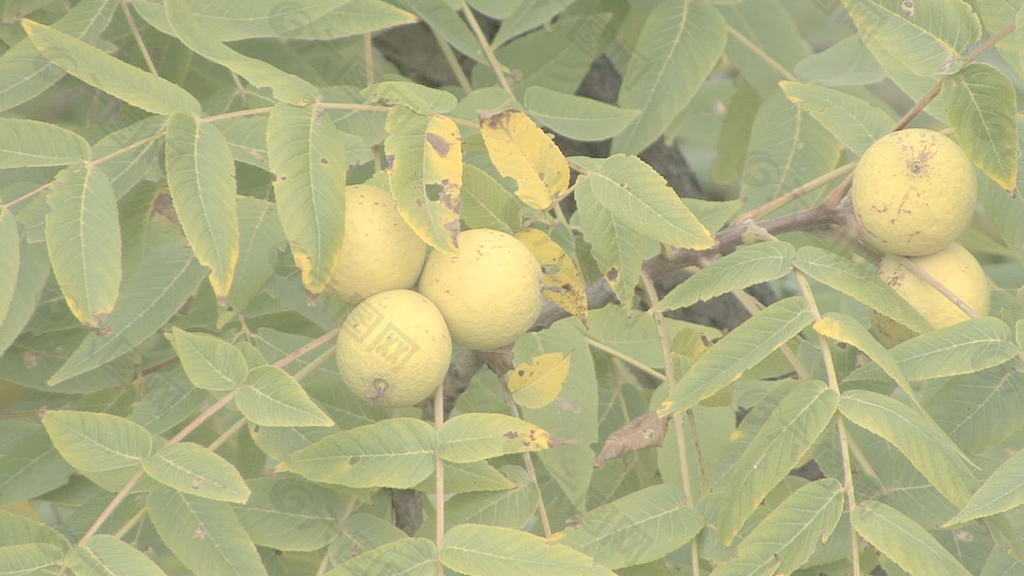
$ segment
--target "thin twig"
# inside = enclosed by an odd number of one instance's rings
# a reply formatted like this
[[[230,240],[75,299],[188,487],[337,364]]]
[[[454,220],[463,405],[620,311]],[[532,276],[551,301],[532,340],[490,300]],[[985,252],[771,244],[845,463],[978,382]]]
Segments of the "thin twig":
[[[373,52],[372,33],[365,33],[363,36],[364,63],[366,72],[367,86],[373,85],[375,81],[374,74],[374,61]]]
[[[845,425],[845,419],[842,414],[837,414],[836,421],[840,441],[844,480],[844,490],[847,499],[849,511],[851,515],[857,507],[853,480],[847,431]],[[826,370],[828,385],[837,395],[841,394],[833,359],[827,340],[824,335],[818,333],[818,340]],[[822,317],[809,284],[804,274],[798,270],[794,271],[803,296],[807,302],[815,320],[820,320]],[[851,526],[851,559],[853,576],[861,576],[859,557],[860,544],[857,532]]]
[[[844,176],[853,171],[856,166],[857,162],[850,162],[821,175],[762,205],[757,208],[748,211],[738,216],[733,220],[733,224],[759,220],[790,202],[795,200],[839,177]]]
[[[124,500],[135,486],[144,477],[144,472],[140,470],[124,485],[93,523],[79,542],[79,547],[96,533]],[[169,440],[166,445],[172,445],[180,442],[200,426],[233,401],[237,391],[232,390],[197,416],[180,431]],[[283,368],[310,351],[317,348],[335,337],[339,330],[334,329],[301,347],[274,363],[275,367]]]
[[[444,463],[438,452],[435,449],[435,547],[441,551],[445,533],[445,490]],[[445,419],[444,404],[444,391],[443,386],[438,386],[434,394],[434,425],[439,435]],[[437,563],[437,576],[443,576],[444,572],[442,565]]]
[[[256,115],[267,114],[273,110],[273,106],[268,106],[266,107],[261,107],[234,111],[221,114],[204,117],[200,119],[200,122],[216,122],[222,120]],[[319,106],[324,107],[322,103]]]
[[[945,79],[941,79],[903,115],[890,132],[902,130],[908,126],[912,120],[922,112],[940,93]],[[1015,25],[1011,24],[991,37],[966,56],[963,61],[962,67],[972,63],[983,54],[1016,29]],[[824,205],[831,207],[836,207],[849,190],[852,184],[852,175],[829,194]]]
[[[472,85],[461,66],[455,53],[448,42],[432,27],[429,27],[448,65],[456,79],[461,89],[467,94],[472,92]]]
[[[800,379],[806,380],[811,378],[811,373],[799,359],[793,351],[789,347],[787,342],[779,346],[779,350],[787,360],[797,374]],[[756,315],[763,307],[757,300],[742,290],[737,290],[732,293],[748,313],[752,316]]]
[[[530,452],[523,452],[524,463],[529,477],[538,490],[538,513],[540,517],[545,536],[549,538],[552,534],[551,523],[547,511],[543,496],[540,492],[540,487],[538,481],[535,467]],[[517,418],[520,418],[518,407],[507,387],[507,377],[501,377],[503,393],[505,397],[506,403],[512,415]]]
[[[655,378],[660,381],[664,381],[666,376],[636,359],[618,350],[589,337],[584,337],[584,341],[590,346],[621,360],[625,363],[630,365],[644,373]]]
[[[505,75],[505,69],[497,59],[493,48],[486,38],[469,5],[463,0],[462,5],[462,11],[482,48],[501,86],[508,94],[514,98],[514,94]]]
[[[797,77],[753,42],[731,26],[727,26],[728,33],[732,36],[787,80],[794,81],[800,81]]]
[[[654,283],[648,275],[641,273],[641,282],[649,307],[653,312],[654,321],[658,334],[665,365],[665,377],[668,383],[670,393],[675,388],[674,361],[672,351],[672,340],[664,321],[663,312],[657,311],[658,297]],[[695,503],[690,477],[686,443],[683,424],[679,414],[672,415],[684,494],[687,506],[693,508]],[[691,541],[691,567],[693,576],[700,576],[698,540],[694,537]]]
[[[135,21],[127,5],[126,0],[121,0],[119,4],[129,25],[130,29],[146,63],[148,69],[155,77],[159,75],[140,34]]]

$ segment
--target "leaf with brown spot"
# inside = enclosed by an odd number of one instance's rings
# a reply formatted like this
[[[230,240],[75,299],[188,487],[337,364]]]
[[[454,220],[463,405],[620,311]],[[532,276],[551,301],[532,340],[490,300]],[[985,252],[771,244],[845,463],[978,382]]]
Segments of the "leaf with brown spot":
[[[446,422],[438,433],[438,455],[446,461],[458,463],[474,462],[502,455],[522,452],[546,450],[553,445],[553,439],[547,431],[529,422],[507,415],[488,413],[470,413],[459,415]]]
[[[463,164],[461,140],[458,127],[452,119],[441,115],[426,116],[401,106],[391,109],[386,122],[385,155],[391,159],[387,166],[392,194],[398,203],[401,216],[425,242],[438,250],[451,251],[455,249],[460,226],[459,219]]]
[[[508,383],[508,388],[517,404],[532,409],[539,409],[549,404],[557,398],[569,374],[571,363],[571,355],[556,352],[541,355],[534,358],[529,362],[520,365],[513,371]]]
[[[548,135],[521,111],[507,110],[481,119],[481,132],[492,163],[502,175],[514,179],[518,186],[516,193],[528,206],[540,210],[551,209],[553,199],[567,190],[569,183],[569,166],[565,157]]]
[[[542,267],[543,276],[544,296],[558,306],[578,318],[586,324],[588,309],[588,302],[586,294],[586,287],[581,274],[575,264],[562,247],[541,230],[531,228],[517,233],[515,237],[528,247]]]

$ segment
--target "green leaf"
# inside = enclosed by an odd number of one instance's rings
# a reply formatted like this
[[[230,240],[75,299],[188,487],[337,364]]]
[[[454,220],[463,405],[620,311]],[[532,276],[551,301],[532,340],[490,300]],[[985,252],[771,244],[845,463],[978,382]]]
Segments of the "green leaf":
[[[0,541],[5,546],[36,543],[41,544],[51,544],[65,552],[71,545],[65,536],[52,527],[44,523],[35,521],[24,516],[5,510],[0,510]]]
[[[295,261],[302,272],[303,282],[309,291],[317,295],[324,289],[331,276],[337,251],[344,233],[344,194],[346,178],[346,150],[339,132],[324,112],[313,107],[300,108],[279,104],[271,111],[268,123],[267,142],[270,166],[277,177],[274,183],[277,210],[283,230],[290,243]]]
[[[268,576],[255,547],[238,520],[229,504],[188,495],[169,488],[157,487],[149,493],[146,502],[148,516],[161,539],[187,569],[194,573],[212,576]]]
[[[190,2],[196,20],[208,31],[209,35],[223,42],[252,38],[279,37],[310,24],[345,2],[345,0],[297,0],[284,3],[264,0],[235,4],[216,2]],[[164,4],[157,0],[134,0],[132,6],[143,18],[153,26],[168,35],[175,35],[165,15]]]
[[[669,2],[656,5],[647,16],[625,71],[617,103],[621,108],[642,110],[640,117],[612,142],[612,152],[638,154],[655,140],[686,107],[704,80],[714,68],[725,49],[727,34],[726,24],[716,9],[699,0],[688,2]]]
[[[18,41],[0,56],[0,111],[4,111],[32,99],[53,85],[65,75],[64,70],[52,63],[36,49],[28,38]],[[94,42],[109,24],[118,3],[112,0],[84,0],[75,5],[53,24],[55,28],[85,42]]]
[[[577,214],[580,221],[584,238],[591,246],[592,255],[597,263],[604,277],[608,282],[621,302],[628,304],[632,303],[636,286],[640,279],[641,267],[644,259],[658,253],[658,244],[626,224],[621,214],[607,208],[590,194],[580,194],[575,196],[577,203]],[[587,187],[585,182],[580,188]]]
[[[501,26],[492,43],[497,48],[509,40],[550,21],[553,17],[559,14],[576,0],[521,0],[514,12],[507,17],[502,19]],[[505,4],[515,4],[512,2],[505,2]]]
[[[711,396],[735,380],[809,325],[814,320],[805,300],[795,297],[779,301],[762,310],[723,337],[706,352],[686,371],[659,410],[660,415],[668,415],[692,408],[702,400]]]
[[[827,541],[837,526],[844,508],[842,487],[835,479],[825,479],[806,484],[791,494],[773,510],[745,537],[740,541],[736,549],[736,557],[718,566],[710,576],[744,576],[754,573],[791,573],[806,563],[820,543]]]
[[[1020,362],[1014,361],[997,368],[949,379],[942,388],[930,396],[927,405],[928,410],[951,438],[967,452],[973,454],[982,452],[998,445],[1024,425],[1024,421],[1016,418],[1016,414],[1024,412],[1024,373],[1020,372]]]
[[[595,200],[636,231],[664,243],[675,246],[696,249],[705,249],[714,245],[714,238],[666,183],[665,179],[646,163],[635,156],[615,155],[601,162],[597,170],[587,173],[585,181],[576,191],[581,195],[591,194]]]
[[[567,529],[559,542],[592,556],[595,561],[609,568],[617,569],[653,561],[666,556],[686,544],[698,534],[704,526],[704,520],[700,513],[686,505],[683,495],[678,487],[662,484],[637,490],[609,503],[589,511],[578,526]]]
[[[334,422],[312,401],[295,378],[280,368],[270,365],[253,368],[245,378],[245,385],[239,389],[235,401],[240,412],[252,423],[262,426],[315,426],[324,427],[333,426]]]
[[[59,166],[78,163],[90,158],[90,145],[80,136],[66,129],[53,124],[31,120],[12,118],[0,118],[0,169],[27,167]]]
[[[64,556],[63,552],[57,547],[51,544],[32,543],[0,547],[0,574],[15,576],[29,576],[55,574],[59,572]]]
[[[919,332],[928,332],[931,328],[927,321],[908,303],[889,286],[878,277],[873,267],[866,263],[845,258],[826,250],[812,246],[804,246],[797,250],[794,266],[814,279]]]
[[[70,552],[65,560],[67,567],[77,576],[161,576],[165,573],[151,559],[136,548],[111,535],[98,534]]]
[[[12,280],[16,280],[14,291],[6,316],[0,324],[0,356],[4,353],[13,343],[35,312],[50,272],[50,263],[44,243],[31,244],[23,237],[19,243],[19,268]]]
[[[991,34],[997,33],[1005,27],[1021,18],[1022,12],[1020,3],[1014,0],[978,0],[975,5],[985,29]],[[1002,56],[1005,62],[1013,68],[1019,77],[1024,77],[1024,28],[1017,25],[1016,29],[996,44],[995,48]]]
[[[877,501],[867,501],[860,504],[850,515],[855,531],[886,556],[913,576],[969,576],[970,572],[951,554],[924,528],[894,508]]]
[[[460,214],[470,228],[488,228],[503,231],[510,234],[519,229],[522,222],[520,204],[515,195],[507,190],[489,174],[476,166],[466,164],[463,169],[463,185],[460,197],[462,204]]]
[[[893,3],[882,0],[842,0],[854,22],[862,40],[875,54],[884,53],[891,55],[918,76],[931,77],[941,74],[947,74],[955,70],[960,60],[960,53],[979,39],[981,31],[980,22],[968,3],[962,0],[939,0],[906,4]]]
[[[216,391],[232,390],[241,384],[245,378],[248,368],[245,358],[237,347],[214,336],[208,334],[188,332],[175,327],[172,330],[173,344],[186,374],[194,386],[201,389]]]
[[[119,60],[92,46],[54,28],[27,19],[22,21],[22,25],[35,47],[52,62],[80,80],[132,105],[152,113],[166,115],[181,113],[192,115],[201,114],[201,106],[191,94],[175,84]]]
[[[15,296],[18,283],[18,273],[21,266],[21,241],[19,236],[18,223],[13,213],[5,207],[0,207],[0,246],[5,247],[0,255],[0,327],[2,327]]]
[[[726,481],[716,522],[718,539],[728,547],[770,491],[788,475],[815,442],[831,421],[839,402],[838,394],[823,383],[808,381],[794,384],[791,391],[782,399],[739,458]]]
[[[458,463],[468,463],[508,454],[548,449],[551,439],[548,432],[523,420],[502,414],[480,413],[470,413],[456,416],[444,424],[438,434],[438,454],[445,460]]]
[[[388,106],[402,105],[422,115],[444,114],[453,110],[457,104],[457,98],[449,92],[407,81],[382,81],[369,86],[360,91],[361,95],[369,101],[379,103]]]
[[[843,145],[857,155],[863,154],[873,143],[891,130],[896,121],[888,113],[857,97],[842,91],[811,84],[784,81],[779,84],[789,100],[797,105],[799,109],[806,111],[837,139]]]
[[[78,470],[92,472],[99,472],[135,466],[143,459],[151,455],[153,450],[153,439],[150,433],[138,424],[122,417],[100,413],[63,410],[50,410],[43,415],[43,423],[54,445],[66,461]]]
[[[918,381],[978,372],[1005,363],[1018,353],[1011,329],[1002,321],[993,317],[972,319],[944,329],[932,331],[897,345],[890,350],[909,381]],[[884,376],[880,366],[869,364],[857,368],[847,376],[847,381],[864,380],[876,380]]]
[[[728,23],[729,39],[726,48],[726,55],[742,76],[758,93],[762,99],[778,95],[778,82],[789,77],[789,72],[801,60],[812,52],[807,39],[807,35],[800,27],[790,10],[782,4],[774,2],[741,2],[718,8]],[[770,58],[777,66],[766,65],[766,58]]]
[[[957,506],[962,506],[967,500],[977,483],[969,467],[961,457],[954,443],[936,426],[906,405],[890,397],[864,390],[854,390],[845,393],[840,401],[840,410],[845,417],[855,424],[883,438],[897,448],[946,499]]]
[[[264,61],[246,56],[228,47],[213,37],[210,32],[194,15],[187,0],[165,0],[165,13],[169,24],[177,38],[192,50],[210,61],[220,64],[247,80],[255,86],[270,88],[277,100],[296,105],[308,105],[315,99],[318,91],[312,84],[298,77],[278,69]]]
[[[579,141],[598,141],[610,138],[620,133],[640,114],[640,110],[620,108],[600,101],[555,91],[541,86],[532,86],[526,89],[524,104],[526,110],[534,120],[559,134]]]
[[[323,16],[314,20],[305,26],[287,31],[284,36],[291,39],[314,40],[328,40],[366,34],[416,22],[417,18],[414,14],[398,8],[382,0],[349,0]]]
[[[208,448],[189,442],[184,442],[165,446],[142,461],[143,468],[150,477],[159,482],[180,492],[222,501],[243,503],[248,499],[250,491],[239,473],[233,465]]]
[[[29,433],[17,436],[17,443],[0,454],[0,506],[4,506],[39,496],[67,484],[73,470],[56,450],[42,426],[34,425]],[[5,535],[0,528],[0,536]]]
[[[554,21],[550,26],[522,36],[496,50],[496,57],[503,67],[524,72],[512,85],[516,97],[521,100],[527,88],[541,86],[563,93],[574,93],[585,77],[591,62],[599,56],[612,36],[608,26],[613,13],[594,13],[566,14]],[[471,79],[474,86],[499,85],[491,66],[476,66],[473,71]]]
[[[195,259],[190,250],[177,237],[168,235],[159,238],[139,267],[128,271],[122,285],[118,303],[104,324],[111,330],[102,334],[90,333],[47,383],[52,386],[94,369],[127,352],[163,327],[193,293],[207,272]]]
[[[425,116],[403,106],[395,106],[388,115],[386,125],[388,135],[385,141],[385,154],[393,158],[388,174],[391,192],[398,204],[402,217],[426,243],[439,250],[452,251],[456,246],[456,237],[460,228],[458,217],[460,189],[462,185],[462,150],[458,127],[451,119],[440,115]]]
[[[735,290],[742,290],[752,285],[777,279],[789,272],[796,252],[793,246],[785,242],[770,241],[740,247],[735,251],[712,262],[677,286],[662,299],[655,308],[656,312],[691,306],[699,301],[704,301]]]
[[[792,70],[801,81],[821,86],[856,86],[874,84],[883,81],[886,76],[885,70],[878,63],[858,36],[852,35],[818,52],[801,59]]]
[[[124,128],[107,134],[93,146],[92,157],[97,159],[108,157],[101,165],[101,169],[107,176],[116,197],[120,200],[154,168],[163,145],[162,139],[158,137],[166,128],[167,118],[162,116],[149,116]],[[149,141],[141,145],[136,144],[144,140]]]
[[[756,207],[814,179],[835,167],[841,150],[838,141],[806,112],[780,94],[763,102],[759,107],[753,124],[744,159],[740,193],[750,207]],[[812,193],[791,205],[797,207],[810,204],[816,198]]]
[[[330,489],[291,475],[280,475],[270,478],[258,478],[247,480],[253,493],[247,503],[234,506],[235,513],[255,544],[280,550],[297,551],[314,551],[322,548],[338,537],[338,517],[344,515],[344,502],[340,503],[343,509],[338,509],[338,494]]]
[[[147,376],[147,393],[133,405],[129,418],[145,427],[154,434],[160,434],[185,421],[186,418],[193,416],[209,397],[205,392],[192,386],[182,369],[178,367],[152,373]]]
[[[998,466],[961,508],[959,512],[944,525],[947,526],[961,524],[976,519],[990,516],[1011,510],[1024,504],[1024,452],[1017,452]]]
[[[378,574],[386,574],[390,576],[432,576],[438,573],[437,552],[433,542],[424,538],[404,538],[383,545],[363,553],[347,561],[337,569],[327,573],[327,576]]]
[[[456,494],[446,501],[445,506],[446,524],[453,526],[466,523],[471,523],[501,526],[518,529],[526,525],[536,511],[540,495],[539,487],[531,480],[527,472],[522,467],[509,465],[501,467],[511,485],[508,489],[464,493]],[[449,480],[450,464],[445,464],[445,490],[450,492]]]
[[[599,380],[594,361],[584,336],[584,328],[576,318],[561,320],[542,332],[531,332],[518,339],[514,351],[515,358],[531,358],[550,353],[561,353],[570,357],[570,370],[558,398],[541,409],[521,408],[522,418],[548,431],[552,436],[567,441],[563,444],[538,453],[538,457],[548,475],[552,477],[579,513],[586,511],[586,500],[592,478],[595,453],[591,447],[599,438]]]
[[[392,418],[384,421],[339,432],[291,455],[286,462],[286,469],[315,481],[343,485],[356,488],[378,487],[409,488],[416,485],[434,471],[437,437],[434,428],[425,422],[410,418]]]
[[[195,116],[176,114],[171,117],[167,125],[166,160],[167,179],[177,215],[187,238],[200,263],[212,270],[210,281],[218,297],[224,299],[230,291],[239,254],[239,230],[233,160],[227,140],[213,124],[200,122]]]
[[[117,205],[108,179],[102,171],[90,165],[78,165],[60,171],[48,196],[50,211],[46,217],[47,246],[54,272],[68,306],[79,321],[92,326],[102,324],[115,305],[121,282],[121,239]]]
[[[263,289],[274,273],[274,267],[278,258],[278,250],[286,247],[284,234],[273,203],[247,196],[240,196],[238,200],[238,206],[240,237],[240,247],[238,263],[235,272],[235,280],[227,297],[228,307],[220,310],[218,317],[218,329],[224,325],[238,313],[244,311],[248,305]]]
[[[554,543],[532,534],[509,528],[470,524],[463,524],[452,528],[446,533],[440,556],[442,564],[446,567],[470,576],[521,576],[525,574],[543,574],[547,576],[614,576],[611,571],[595,564],[591,558],[567,546]],[[495,542],[500,542],[501,546],[496,549]]]
[[[443,0],[400,0],[403,7],[416,13],[430,28],[434,30],[458,51],[479,63],[488,64],[487,58],[480,44],[463,18]]]
[[[945,79],[943,83],[943,99],[947,116],[964,150],[974,163],[1005,190],[1010,191],[1016,189],[1019,158],[1019,143],[1015,118],[1017,107],[1016,91],[1011,81],[996,68],[987,64],[973,63],[963,68],[960,72]]]
[[[516,483],[512,482],[508,477],[486,461],[480,461],[471,463],[459,464],[449,462],[445,464],[445,491],[452,494],[491,491],[505,491],[516,488]],[[427,493],[433,487],[434,477],[429,477],[417,488]]]

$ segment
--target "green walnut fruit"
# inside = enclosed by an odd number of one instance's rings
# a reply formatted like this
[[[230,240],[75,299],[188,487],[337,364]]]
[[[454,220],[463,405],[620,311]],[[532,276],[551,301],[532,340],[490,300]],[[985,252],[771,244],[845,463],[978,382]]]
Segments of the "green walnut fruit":
[[[371,403],[393,407],[412,406],[429,397],[443,381],[451,359],[452,345],[448,327],[436,306],[419,293],[409,290],[394,290],[378,293],[364,300],[351,311],[342,325],[337,342],[336,357],[340,373],[345,384],[353,393]]]
[[[353,185],[345,188],[345,231],[341,246],[336,256],[334,272],[328,286],[328,290],[350,304],[355,304],[372,295],[389,290],[410,288],[414,286],[426,259],[427,246],[402,219],[395,201],[387,190],[368,185]]]
[[[492,350],[511,344],[531,326],[537,318],[543,303],[541,291],[542,272],[537,260],[524,244],[509,234],[489,229],[476,229],[463,232],[458,236],[458,249],[451,253],[434,250],[429,255],[419,282],[419,291],[437,305],[450,329],[455,343],[471,349]]]
[[[855,214],[865,241],[884,252],[907,256],[919,256],[937,252],[959,237],[971,220],[977,193],[977,181],[972,163],[957,144],[941,133],[925,129],[907,129],[888,134],[877,141],[865,152],[856,168],[850,194]]]
[[[981,266],[970,252],[957,243],[953,243],[936,253],[909,259],[957,296],[979,315],[987,315],[990,303],[990,290],[987,278]],[[878,275],[925,318],[933,328],[939,329],[952,326],[970,318],[965,312],[930,284],[905,267],[895,257],[887,256],[880,263]],[[913,331],[886,316],[872,312],[872,323],[881,342],[887,346],[893,346],[914,336]]]

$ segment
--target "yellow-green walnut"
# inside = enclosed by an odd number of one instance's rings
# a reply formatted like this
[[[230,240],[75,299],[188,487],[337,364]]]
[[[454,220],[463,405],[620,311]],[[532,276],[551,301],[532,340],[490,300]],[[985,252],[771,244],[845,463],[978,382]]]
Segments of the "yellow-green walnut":
[[[436,304],[446,321],[455,343],[471,349],[486,350],[497,349],[512,343],[532,325],[538,316],[543,303],[541,291],[542,274],[539,264],[527,247],[514,237],[503,232],[487,229],[476,229],[463,232],[458,236],[458,249],[451,253],[434,250],[429,255],[419,282],[419,291]]]
[[[338,338],[336,353],[338,367],[345,385],[356,395],[371,403],[393,407],[412,406],[429,397],[443,381],[451,359],[452,346],[449,331],[441,314],[433,303],[419,293],[409,290],[393,290],[379,293],[364,300],[351,311],[342,325]]]
[[[402,219],[397,206],[389,191],[371,185],[353,185],[345,188],[345,231],[341,246],[336,256],[334,272],[327,289],[346,302],[355,304],[372,295],[388,290],[413,288],[426,260],[427,246]]]
[[[981,266],[971,253],[958,243],[953,243],[937,253],[908,259],[915,264],[958,297],[979,315],[987,315],[990,303],[990,290],[987,278]],[[879,265],[878,275],[925,318],[933,328],[940,329],[960,323],[970,318],[964,311],[926,281],[907,268],[894,257],[886,256]],[[886,316],[872,312],[872,324],[880,341],[887,346],[894,346],[916,335],[912,330]]]
[[[925,129],[906,129],[886,135],[877,141],[865,152],[856,168],[850,195],[862,236],[868,243],[884,252],[908,256],[919,256],[937,252],[959,237],[972,218],[977,192],[977,181],[972,163],[957,144],[941,133]]]

